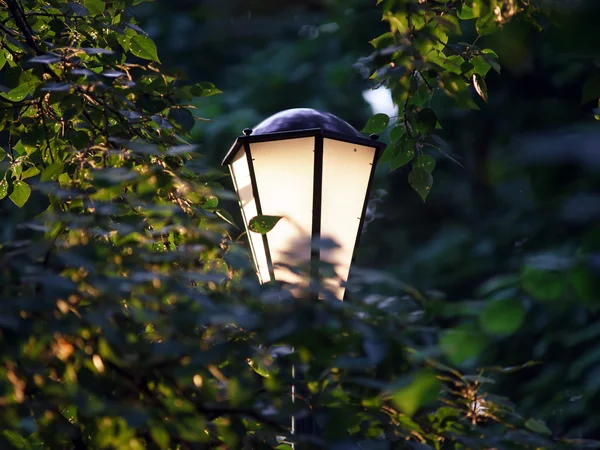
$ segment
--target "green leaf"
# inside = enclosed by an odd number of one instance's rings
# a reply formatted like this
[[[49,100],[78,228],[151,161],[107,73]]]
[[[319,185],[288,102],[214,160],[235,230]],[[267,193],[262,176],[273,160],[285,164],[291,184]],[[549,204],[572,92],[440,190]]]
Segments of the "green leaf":
[[[556,271],[544,270],[529,266],[525,266],[522,271],[522,279],[521,284],[523,289],[532,296],[540,300],[547,301],[557,300],[563,296],[567,286],[567,281],[566,277],[563,273]]]
[[[525,311],[521,302],[515,299],[502,299],[489,302],[486,308],[480,316],[480,323],[482,327],[487,333],[495,335],[509,335],[515,333],[523,324],[525,317]]]
[[[9,101],[16,102],[22,101],[30,92],[30,85],[27,83],[21,83],[21,84],[8,92],[0,93],[0,96],[9,100]]]
[[[44,169],[41,176],[41,181],[43,182],[55,179],[63,172],[64,168],[62,163],[57,162],[51,164]]]
[[[479,333],[466,329],[459,328],[442,332],[440,339],[440,346],[447,357],[452,364],[459,365],[465,361],[476,357],[485,349],[486,343],[484,336]]]
[[[155,422],[150,428],[150,434],[152,439],[161,450],[168,450],[170,443],[170,436],[168,432],[162,425],[157,425]]]
[[[468,86],[461,76],[453,73],[445,72],[440,77],[439,84],[445,94],[453,100],[460,109],[480,109],[473,100],[470,93],[469,94]]]
[[[3,161],[6,156],[6,151],[4,149],[0,148],[0,162]]]
[[[491,67],[490,63],[485,60],[483,56],[479,55],[470,60],[470,62],[473,66],[473,72],[485,77],[489,71]],[[469,76],[472,75],[465,71],[465,75]]]
[[[460,75],[462,72],[462,67],[465,62],[464,58],[460,56],[456,55],[449,56],[443,63],[442,67],[448,71]]]
[[[130,45],[130,50],[133,55],[140,58],[150,60],[157,62],[160,62],[158,58],[156,46],[154,42],[149,37],[141,35],[137,35],[132,38]]]
[[[105,1],[103,0],[84,0],[83,3],[90,15],[94,15],[103,13],[105,8]]]
[[[408,180],[410,185],[419,195],[424,202],[427,197],[433,184],[433,178],[431,174],[425,169],[421,167],[416,167],[410,172],[408,176]]]
[[[218,209],[214,211],[215,214],[226,222],[232,225],[237,228],[239,228],[235,222],[233,218],[229,212],[223,209]]]
[[[16,206],[21,207],[26,203],[31,193],[31,189],[28,184],[22,181],[16,181],[13,186],[13,190],[9,197],[13,202]]]
[[[479,17],[476,23],[476,27],[477,33],[481,36],[487,35],[496,32],[498,29],[498,25],[495,21],[495,16],[493,11],[485,16]]]
[[[420,407],[433,403],[437,398],[442,387],[441,383],[433,371],[425,370],[416,374],[414,380],[407,386],[400,389],[393,394],[393,401],[398,408],[405,414],[411,416],[415,414]]]
[[[405,127],[402,125],[398,125],[391,129],[391,130],[389,134],[390,139],[393,143],[394,142],[398,140],[404,135],[405,131]]]
[[[374,115],[370,118],[365,126],[362,131],[363,133],[370,134],[379,134],[383,132],[387,127],[389,123],[390,119],[388,115],[381,113]]]
[[[8,193],[8,183],[6,179],[2,179],[0,182],[0,200],[6,197]]]
[[[501,67],[499,63],[498,62],[499,57],[498,56],[493,50],[489,49],[483,49],[480,54],[480,56],[498,73],[502,72],[501,71]],[[486,74],[481,74],[484,75]]]
[[[546,424],[541,421],[536,419],[530,418],[525,423],[525,427],[532,431],[533,431],[540,434],[552,435],[552,433],[550,429],[546,426]]]
[[[201,97],[206,97],[219,94],[223,92],[212,83],[206,82],[196,83],[193,87],[192,85],[191,93],[196,96]]]
[[[436,164],[436,160],[432,156],[426,155],[420,155],[414,160],[413,164],[413,168],[422,168],[426,170],[427,172],[432,173],[433,170]]]
[[[263,234],[267,233],[274,228],[274,227],[282,217],[276,216],[262,215],[258,215],[250,220],[248,226],[249,230],[258,233]]]
[[[477,18],[479,14],[475,11],[473,7],[466,5],[468,4],[463,4],[460,10],[457,15],[459,19],[463,20],[467,20]]]
[[[35,176],[40,173],[39,169],[36,168],[38,167],[32,166],[22,172],[21,177],[22,180]]]
[[[6,62],[6,58],[5,51],[4,49],[0,49],[0,69],[2,69]]]
[[[382,162],[389,162],[392,171],[410,162],[415,156],[414,141],[406,136],[403,136],[402,138],[392,143],[386,148],[382,157]]]
[[[437,118],[435,113],[432,109],[428,108],[424,108],[419,111],[417,115],[417,126],[420,132],[425,135],[431,133],[435,129],[437,122]]]
[[[480,75],[476,73],[472,75],[472,79],[473,85],[475,90],[482,99],[486,102],[488,101],[488,95],[487,86],[484,78]]]
[[[193,127],[195,123],[194,117],[190,111],[186,108],[172,108],[169,112],[168,117],[170,122],[175,124],[179,127],[185,132],[189,132]]]

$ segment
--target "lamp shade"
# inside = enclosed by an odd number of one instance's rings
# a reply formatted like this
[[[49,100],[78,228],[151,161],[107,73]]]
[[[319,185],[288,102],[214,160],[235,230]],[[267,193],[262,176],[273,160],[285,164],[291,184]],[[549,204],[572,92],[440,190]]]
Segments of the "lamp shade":
[[[378,141],[376,135],[367,138],[346,122],[331,114],[303,108],[283,111],[268,118],[252,129],[246,129],[243,136],[238,137],[222,163],[229,167],[236,192],[239,198],[241,210],[258,276],[261,283],[273,281],[303,285],[309,281],[293,268],[312,267],[311,276],[320,279],[337,298],[342,299],[365,216],[368,198],[372,184],[376,163],[385,144]],[[255,216],[276,216],[281,218],[271,231],[264,235],[250,230],[249,223]],[[325,277],[315,272],[323,261],[329,263],[336,274],[328,273]],[[321,245],[325,240],[336,244]]]

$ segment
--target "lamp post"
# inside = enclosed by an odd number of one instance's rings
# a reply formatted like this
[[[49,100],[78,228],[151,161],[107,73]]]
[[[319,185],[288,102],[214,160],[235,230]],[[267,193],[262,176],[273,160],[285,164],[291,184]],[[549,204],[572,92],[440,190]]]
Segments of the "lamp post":
[[[274,281],[304,286],[308,280],[289,268],[294,267],[311,266],[311,279],[316,279],[340,300],[344,298],[345,286],[363,225],[376,164],[385,144],[378,141],[378,135],[366,137],[346,122],[336,116],[311,109],[299,108],[280,112],[268,118],[252,129],[245,129],[243,136],[238,137],[224,159],[223,164],[229,167],[242,212],[259,281],[263,283]],[[250,230],[249,221],[257,216],[276,216],[281,218],[275,227],[265,235]],[[336,276],[321,276],[319,269],[321,261],[332,265]],[[332,240],[336,245],[320,245],[323,240]]]

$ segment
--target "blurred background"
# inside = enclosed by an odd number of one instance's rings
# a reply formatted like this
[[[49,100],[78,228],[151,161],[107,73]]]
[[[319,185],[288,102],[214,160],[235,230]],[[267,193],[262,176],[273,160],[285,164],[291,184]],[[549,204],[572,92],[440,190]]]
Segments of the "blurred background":
[[[523,413],[544,419],[556,434],[574,437],[600,438],[600,173],[600,128],[594,117],[600,95],[600,46],[596,37],[600,6],[593,1],[570,1],[548,16],[541,31],[522,21],[512,21],[498,33],[480,39],[477,44],[497,51],[503,72],[488,74],[489,104],[479,103],[481,111],[463,111],[447,106],[437,112],[446,152],[459,162],[436,154],[435,184],[425,204],[407,184],[408,167],[391,172],[384,164],[378,169],[375,193],[357,261],[359,265],[388,272],[426,293],[426,308],[442,330],[441,346],[450,362],[466,370],[492,366],[518,366],[533,360],[543,363],[494,377],[493,391],[516,402]],[[373,51],[368,41],[388,31],[374,0],[162,0],[140,6],[137,13],[143,29],[155,39],[164,66],[193,80],[214,82],[225,93],[193,102],[198,116],[211,121],[201,122],[193,129],[193,138],[210,164],[217,166],[237,135],[277,111],[297,107],[310,107],[336,113],[360,130],[375,111],[396,114],[384,86],[376,90],[356,67],[357,60]],[[459,40],[472,43],[476,36],[467,24]],[[239,221],[237,205],[227,207]]]

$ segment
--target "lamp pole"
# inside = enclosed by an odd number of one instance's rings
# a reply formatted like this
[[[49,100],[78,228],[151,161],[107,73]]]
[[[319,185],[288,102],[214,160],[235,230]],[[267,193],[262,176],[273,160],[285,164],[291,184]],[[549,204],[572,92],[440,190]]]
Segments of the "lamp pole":
[[[229,167],[239,203],[259,281],[263,283],[278,282],[293,285],[292,293],[298,295],[307,289],[314,300],[325,297],[327,291],[340,300],[347,294],[345,287],[361,234],[377,162],[385,146],[376,135],[366,137],[345,121],[333,115],[306,108],[299,108],[280,112],[266,119],[252,129],[245,129],[232,146],[222,162]],[[273,215],[282,219],[267,233],[255,233],[248,224],[253,219],[258,219]],[[311,416],[298,420],[292,419],[292,432],[313,435],[319,432]],[[308,279],[288,268],[310,266],[310,275]],[[322,261],[331,264],[334,274],[323,275],[320,269]],[[324,239],[334,241],[337,246],[321,246]],[[292,386],[292,394],[295,401],[296,386]],[[292,376],[297,379],[294,367]]]

